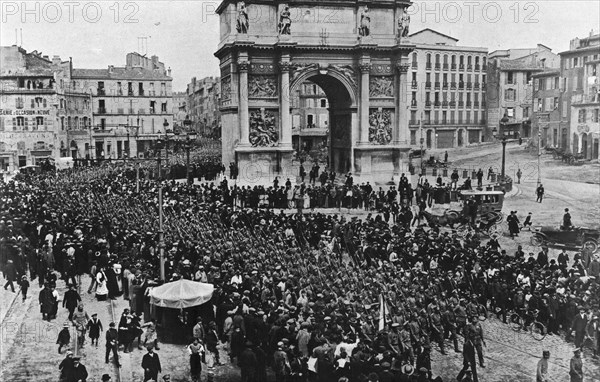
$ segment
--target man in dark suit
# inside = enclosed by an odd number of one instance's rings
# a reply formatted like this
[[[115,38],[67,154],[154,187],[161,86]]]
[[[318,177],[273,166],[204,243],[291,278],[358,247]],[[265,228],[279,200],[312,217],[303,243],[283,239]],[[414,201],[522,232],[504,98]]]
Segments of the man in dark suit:
[[[575,336],[574,343],[576,348],[580,348],[584,341],[586,330],[587,322],[587,318],[585,315],[585,310],[583,306],[578,306],[579,313],[575,317],[572,323],[571,328],[571,334],[575,331]]]
[[[15,266],[13,262],[13,260],[8,260],[3,272],[4,273],[4,277],[7,281],[5,285],[4,284],[4,289],[7,290],[7,287],[10,286],[13,293],[15,292],[14,285],[13,283],[16,279],[17,274]]]
[[[150,345],[147,347],[148,353],[143,356],[142,363],[141,365],[144,370],[144,382],[151,380],[158,381],[158,374],[162,371],[160,362],[158,354],[153,352],[153,347],[154,346]]]
[[[115,327],[115,323],[113,322],[109,324],[109,329],[106,333],[106,344],[105,363],[109,363],[109,355],[112,350],[113,356],[114,360],[118,367],[120,367],[118,356],[118,333]]]

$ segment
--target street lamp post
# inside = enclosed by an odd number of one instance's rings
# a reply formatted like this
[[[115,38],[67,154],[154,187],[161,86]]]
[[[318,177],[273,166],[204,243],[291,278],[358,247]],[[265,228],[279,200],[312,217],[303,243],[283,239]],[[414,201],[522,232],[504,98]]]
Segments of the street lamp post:
[[[156,144],[156,147],[158,151],[157,164],[159,170],[157,178],[158,184],[159,223],[159,230],[158,232],[159,236],[158,241],[159,239],[158,247],[159,245],[160,276],[161,280],[165,281],[164,251],[165,244],[164,243],[163,215],[162,187],[162,180],[160,174],[161,152],[162,147],[163,149],[163,142],[159,139]]]
[[[541,157],[541,141],[542,137],[541,128],[539,121],[539,115],[538,118],[538,150],[537,167],[538,176],[537,181],[538,187],[541,183],[541,167],[540,163]]]
[[[505,166],[506,152],[507,136],[504,128],[505,124],[509,121],[508,117],[505,115],[500,121],[500,125],[501,131],[499,132],[495,127],[492,132],[494,137],[502,142],[502,163],[500,179],[504,181],[505,175]]]
[[[423,113],[421,112],[419,123],[420,137],[420,159],[421,175],[423,172],[423,149],[424,145],[423,130],[422,123],[423,125]]]
[[[190,176],[190,152],[193,146],[193,142],[195,141],[196,137],[195,131],[194,132],[188,133],[186,141],[186,152],[187,156],[186,173],[186,177],[188,184],[193,184],[192,180]]]

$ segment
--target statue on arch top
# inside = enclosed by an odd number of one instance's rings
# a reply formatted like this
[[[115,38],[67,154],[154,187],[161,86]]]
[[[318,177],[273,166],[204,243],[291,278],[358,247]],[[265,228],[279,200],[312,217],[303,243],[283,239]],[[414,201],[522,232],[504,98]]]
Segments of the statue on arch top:
[[[403,11],[402,15],[398,22],[399,24],[398,33],[398,37],[407,37],[409,33],[410,15],[409,16],[407,10],[406,6],[403,10]]]
[[[366,5],[361,15],[361,18],[359,30],[359,35],[363,37],[365,37],[370,35],[370,24],[371,20],[368,7]]]
[[[289,9],[289,6],[286,5],[280,14],[279,29],[279,34],[282,35],[290,35],[291,33],[291,13]]]
[[[248,12],[244,1],[243,1],[238,4],[238,10],[237,23],[236,28],[238,33],[243,34],[247,34],[248,32],[249,25]]]

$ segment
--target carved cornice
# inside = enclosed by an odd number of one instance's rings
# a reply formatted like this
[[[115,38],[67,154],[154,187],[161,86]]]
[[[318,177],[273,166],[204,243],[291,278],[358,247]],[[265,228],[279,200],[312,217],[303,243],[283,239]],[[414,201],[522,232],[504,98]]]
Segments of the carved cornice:
[[[402,64],[398,63],[397,65],[396,63],[396,69],[401,73],[407,73],[409,69],[410,65],[408,64]]]
[[[279,68],[281,72],[289,72],[292,68],[292,63],[288,61],[283,61],[279,62]]]

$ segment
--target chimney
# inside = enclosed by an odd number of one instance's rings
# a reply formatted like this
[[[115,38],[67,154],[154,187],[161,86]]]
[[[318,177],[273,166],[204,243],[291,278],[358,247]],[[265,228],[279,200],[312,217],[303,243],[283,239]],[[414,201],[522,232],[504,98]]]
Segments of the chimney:
[[[47,60],[49,60],[49,56],[48,55],[44,55],[43,58]]]
[[[109,65],[108,68],[108,69],[109,74],[112,74],[114,70],[114,66],[113,65]]]
[[[54,55],[52,61],[53,64],[55,65],[59,65],[61,63],[61,59],[60,56],[56,55]]]
[[[170,78],[171,74],[171,68],[169,67],[167,71],[167,74]]]

